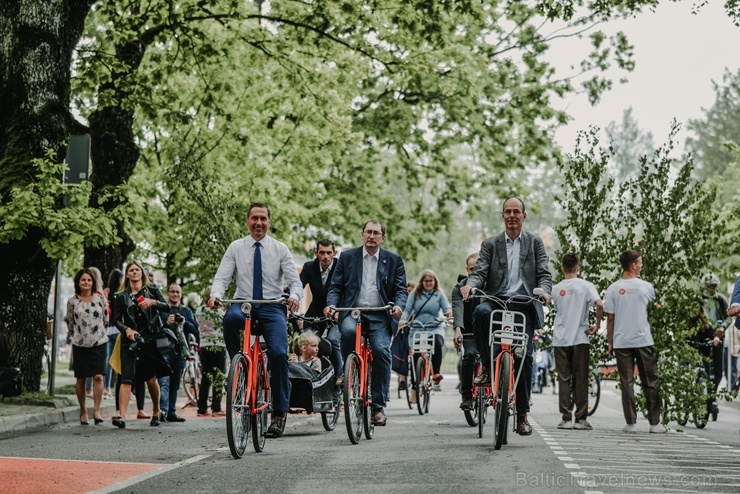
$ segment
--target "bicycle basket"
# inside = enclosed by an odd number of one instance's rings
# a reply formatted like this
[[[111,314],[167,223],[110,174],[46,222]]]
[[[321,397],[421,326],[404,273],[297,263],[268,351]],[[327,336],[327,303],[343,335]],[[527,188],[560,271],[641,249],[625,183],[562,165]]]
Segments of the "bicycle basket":
[[[411,334],[411,343],[410,347],[413,353],[427,353],[431,355],[434,353],[434,346],[435,336],[433,332],[422,331]]]
[[[528,340],[528,336],[525,331],[526,329],[526,316],[520,312],[501,310],[495,310],[491,313],[490,324],[490,331],[489,342],[490,344],[518,346],[526,345]]]

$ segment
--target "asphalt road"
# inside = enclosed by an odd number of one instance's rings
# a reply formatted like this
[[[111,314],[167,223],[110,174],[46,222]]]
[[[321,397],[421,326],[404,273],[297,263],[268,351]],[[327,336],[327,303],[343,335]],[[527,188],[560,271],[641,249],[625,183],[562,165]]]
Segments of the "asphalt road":
[[[670,424],[673,430],[665,435],[647,434],[648,424],[640,417],[637,434],[624,434],[619,397],[613,383],[606,383],[600,406],[591,420],[594,431],[558,430],[557,396],[548,388],[533,397],[531,422],[536,431],[530,438],[509,434],[509,444],[497,451],[493,447],[493,428],[490,421],[481,440],[476,429],[469,427],[458,407],[455,376],[448,375],[442,383],[443,390],[432,395],[430,414],[421,416],[396,397],[394,382],[386,427],[375,429],[375,438],[351,445],[342,416],[334,432],[324,432],[319,415],[291,415],[283,438],[268,439],[264,453],[255,453],[250,444],[242,460],[232,459],[227,443],[224,418],[196,418],[190,409],[184,410],[188,422],[151,428],[146,421],[130,420],[125,431],[112,427],[109,421],[99,426],[63,424],[31,432],[8,433],[0,436],[0,475],[3,493],[53,492],[57,494],[88,492],[155,493],[210,492],[327,493],[340,492],[389,493],[469,493],[488,492],[527,493],[740,492],[740,410],[722,405],[718,422],[712,422],[703,430]]]

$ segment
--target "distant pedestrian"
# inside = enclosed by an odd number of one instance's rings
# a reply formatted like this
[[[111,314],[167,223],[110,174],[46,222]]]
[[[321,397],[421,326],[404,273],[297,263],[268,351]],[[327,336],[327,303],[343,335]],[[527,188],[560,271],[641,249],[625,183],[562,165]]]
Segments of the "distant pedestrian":
[[[651,433],[666,433],[666,429],[660,422],[661,403],[659,397],[660,383],[654,344],[647,315],[647,308],[655,298],[654,288],[651,284],[639,278],[643,265],[642,256],[638,251],[627,249],[620,254],[620,263],[623,270],[622,278],[610,285],[606,292],[604,303],[604,311],[607,315],[608,350],[610,355],[615,356],[620,380],[623,411],[626,422],[623,432],[636,433],[636,409],[634,395],[634,367],[636,362],[647,404],[647,414]]]
[[[588,412],[588,381],[590,373],[589,336],[593,334],[600,328],[603,312],[603,303],[594,285],[578,277],[580,270],[579,257],[574,253],[568,253],[563,256],[561,269],[565,279],[552,288],[552,301],[557,312],[553,328],[553,343],[558,378],[559,406],[562,419],[558,426],[559,429],[575,429],[588,430],[593,429],[587,420]],[[596,306],[596,325],[589,325],[589,310],[591,306]],[[573,407],[575,403],[575,422],[573,423]]]

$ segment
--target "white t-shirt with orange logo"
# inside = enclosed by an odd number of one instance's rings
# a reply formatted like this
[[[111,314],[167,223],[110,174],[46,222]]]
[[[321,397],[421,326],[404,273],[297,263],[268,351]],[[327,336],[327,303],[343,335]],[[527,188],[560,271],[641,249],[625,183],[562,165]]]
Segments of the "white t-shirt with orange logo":
[[[552,288],[552,301],[557,312],[553,328],[553,347],[559,347],[572,346],[580,344],[589,344],[589,339],[585,331],[589,326],[588,316],[590,307],[600,298],[595,286],[591,283],[579,278],[565,279]]]
[[[614,314],[613,348],[617,349],[646,347],[654,344],[647,317],[647,307],[655,298],[654,288],[651,284],[638,278],[620,279],[608,287],[604,301],[604,312],[608,314]]]

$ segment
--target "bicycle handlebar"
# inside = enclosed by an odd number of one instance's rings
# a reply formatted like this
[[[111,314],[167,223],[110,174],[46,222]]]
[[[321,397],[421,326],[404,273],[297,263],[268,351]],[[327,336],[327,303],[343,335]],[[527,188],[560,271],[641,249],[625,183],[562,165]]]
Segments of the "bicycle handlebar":
[[[332,311],[336,312],[356,311],[361,312],[376,312],[385,310],[389,310],[393,308],[393,304],[389,304],[379,307],[356,307],[340,308],[329,306]]]
[[[427,322],[423,323],[417,320],[414,320],[410,322],[406,321],[403,325],[399,325],[399,331],[405,330],[413,328],[425,329],[429,327],[438,327],[441,323],[446,324],[448,320],[445,316],[445,318],[438,318],[432,321]]]
[[[487,295],[484,291],[477,288],[472,289],[471,297],[475,297],[489,300],[496,302],[505,307],[510,303],[529,303],[536,302],[543,303],[540,297],[544,295],[545,291],[541,288],[538,287],[533,290],[535,296],[516,294],[508,298],[503,299],[494,295]]]
[[[333,318],[324,316],[316,317],[308,317],[304,315],[297,313],[291,313],[290,318],[294,318],[313,324],[318,324],[324,322],[333,322]]]

